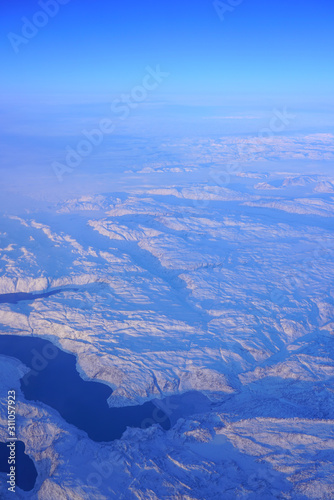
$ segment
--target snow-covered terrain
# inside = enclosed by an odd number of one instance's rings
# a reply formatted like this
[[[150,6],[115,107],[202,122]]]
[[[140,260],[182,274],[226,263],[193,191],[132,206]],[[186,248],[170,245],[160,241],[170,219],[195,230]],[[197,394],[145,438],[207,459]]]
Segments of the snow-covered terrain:
[[[172,170],[175,182],[162,186],[157,182],[141,182],[120,192],[81,196],[18,214],[8,212],[0,217],[0,293],[39,292],[62,288],[62,292],[28,302],[0,303],[0,332],[46,337],[76,355],[78,369],[82,376],[106,382],[114,391],[108,402],[112,406],[136,405],[156,398],[165,406],[173,424],[167,432],[156,424],[149,428],[128,429],[120,440],[102,444],[91,441],[85,433],[66,423],[58,413],[45,405],[25,400],[18,381],[27,369],[18,361],[1,356],[1,402],[5,401],[8,387],[18,390],[18,438],[23,441],[39,472],[34,491],[25,493],[17,490],[17,499],[152,499],[208,500],[213,499],[334,499],[334,346],[333,339],[334,317],[334,176],[297,173],[284,173],[257,171],[255,164],[246,172],[236,171],[221,183],[223,167],[196,181],[178,180],[178,174],[192,176],[191,171],[158,165],[136,170],[138,177]],[[300,147],[303,158],[332,160],[334,152],[329,134],[305,137]],[[282,138],[275,143],[254,141],[254,159],[286,157],[299,141],[298,137],[290,139]],[[1,406],[0,439],[6,439],[6,405]],[[206,146],[216,155],[224,153],[224,144],[211,142]],[[5,475],[0,473],[2,499],[6,498]],[[202,161],[194,148],[190,148],[193,163]],[[199,143],[198,148],[205,157],[205,146]]]

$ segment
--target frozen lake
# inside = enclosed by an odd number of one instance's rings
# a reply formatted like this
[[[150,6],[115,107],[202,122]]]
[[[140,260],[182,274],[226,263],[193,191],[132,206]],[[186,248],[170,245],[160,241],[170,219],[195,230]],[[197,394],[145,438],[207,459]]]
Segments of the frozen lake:
[[[64,291],[75,291],[78,289],[72,289],[66,288],[68,289],[56,289],[48,292],[36,293],[30,293],[20,292],[14,293],[0,294],[0,303],[5,303],[16,304],[21,301],[33,301],[37,299],[44,298],[60,293]]]
[[[25,444],[21,441],[16,441],[15,450],[15,481],[17,486],[21,489],[25,491],[29,491],[33,489],[36,481],[37,476],[37,472],[34,463],[30,457],[25,453]],[[7,446],[8,443],[0,443],[0,472],[9,473],[9,466],[8,461],[9,453],[9,449]]]
[[[10,356],[18,359],[31,370],[21,379],[21,389],[26,399],[41,402],[55,409],[69,423],[86,432],[93,441],[110,441],[120,438],[127,427],[137,427],[144,428],[158,422],[165,429],[170,429],[170,421],[166,414],[151,402],[141,405],[118,408],[109,408],[107,400],[113,391],[104,383],[83,380],[76,369],[76,359],[74,355],[66,353],[50,342],[40,338],[12,335],[0,335],[0,354]]]

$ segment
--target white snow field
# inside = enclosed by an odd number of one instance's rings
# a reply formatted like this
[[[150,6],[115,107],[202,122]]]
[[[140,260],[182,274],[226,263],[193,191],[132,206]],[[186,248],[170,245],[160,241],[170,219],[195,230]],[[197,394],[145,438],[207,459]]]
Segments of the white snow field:
[[[138,182],[124,191],[93,194],[68,199],[17,214],[8,211],[0,217],[0,293],[63,291],[52,296],[15,303],[0,303],[0,334],[34,335],[46,338],[77,356],[77,368],[83,377],[103,381],[113,389],[109,406],[128,406],[158,399],[170,416],[172,427],[167,432],[156,423],[148,428],[128,428],[120,440],[97,444],[45,404],[25,400],[19,379],[28,369],[14,358],[0,356],[1,398],[0,441],[7,438],[7,388],[17,389],[17,437],[26,444],[26,451],[35,462],[38,476],[34,490],[25,493],[17,488],[16,498],[46,500],[102,500],[106,499],[143,500],[246,500],[296,499],[329,500],[334,498],[334,257],[334,176],[291,172],[285,163],[283,173],[257,171],[255,162],[247,173],[239,171],[222,183],[222,173],[198,179],[184,169],[174,167],[173,184],[159,181],[165,167],[137,169]],[[283,157],[295,148],[299,138],[279,142]],[[5,474],[0,473],[0,498],[13,498],[7,491]],[[328,142],[328,155],[331,159],[334,151]],[[308,148],[316,138],[310,135]],[[325,158],[314,152],[315,160]]]

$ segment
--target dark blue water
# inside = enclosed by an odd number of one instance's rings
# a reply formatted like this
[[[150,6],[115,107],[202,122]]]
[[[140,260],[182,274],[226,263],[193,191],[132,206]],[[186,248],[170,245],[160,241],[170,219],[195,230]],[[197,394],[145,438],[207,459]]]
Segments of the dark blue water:
[[[25,444],[21,441],[15,441],[15,482],[18,487],[25,491],[29,491],[33,489],[37,478],[37,472],[33,461],[28,455],[24,453],[25,449]],[[7,446],[8,443],[0,443],[0,471],[8,474],[10,465],[8,464],[9,450]],[[7,482],[9,478],[7,475],[6,480],[6,489],[10,486]]]
[[[170,429],[170,422],[168,416],[160,409],[151,402],[141,405],[118,408],[108,408],[107,399],[113,391],[105,384],[98,382],[84,381],[76,369],[76,359],[74,355],[66,353],[50,342],[40,338],[12,335],[0,335],[0,354],[7,355],[18,359],[31,370],[21,379],[21,388],[26,399],[42,402],[57,410],[67,422],[86,432],[91,439],[98,442],[103,441],[111,441],[121,437],[127,426],[145,428],[157,422],[165,429]]]
[[[0,303],[11,303],[16,304],[20,301],[32,301],[37,299],[42,298],[48,297],[65,291],[77,291],[77,289],[72,289],[69,288],[65,289],[57,289],[52,291],[39,293],[28,293],[20,292],[16,293],[0,294]]]

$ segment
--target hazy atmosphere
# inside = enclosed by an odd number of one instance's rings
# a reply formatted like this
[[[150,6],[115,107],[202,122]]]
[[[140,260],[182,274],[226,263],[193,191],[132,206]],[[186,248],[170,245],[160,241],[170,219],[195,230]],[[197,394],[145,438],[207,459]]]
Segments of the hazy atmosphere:
[[[334,348],[333,337],[334,313],[334,195],[333,2],[325,1],[206,0],[122,2],[75,0],[19,0],[3,4],[0,19],[0,55],[4,66],[0,86],[0,355],[0,498],[48,500],[235,500],[328,500],[334,497]]]

